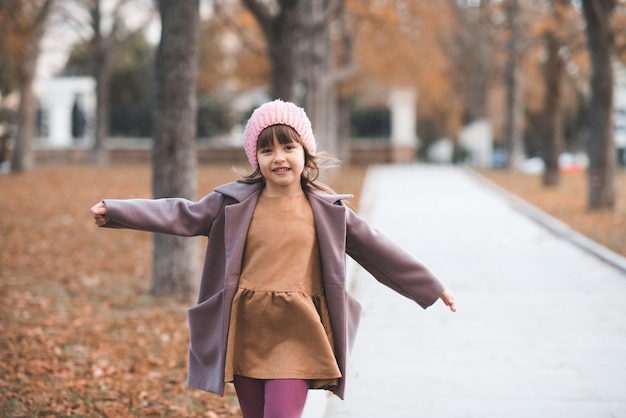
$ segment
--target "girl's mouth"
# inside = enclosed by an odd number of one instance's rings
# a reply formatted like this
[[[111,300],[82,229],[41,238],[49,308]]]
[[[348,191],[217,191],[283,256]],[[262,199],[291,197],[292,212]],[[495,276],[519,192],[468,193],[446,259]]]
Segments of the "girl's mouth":
[[[280,173],[289,171],[290,169],[286,167],[282,167],[274,169],[271,171],[275,173]]]

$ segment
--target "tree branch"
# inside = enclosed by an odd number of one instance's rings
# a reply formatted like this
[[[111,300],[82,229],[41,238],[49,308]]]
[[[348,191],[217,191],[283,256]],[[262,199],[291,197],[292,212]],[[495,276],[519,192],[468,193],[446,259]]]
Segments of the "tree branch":
[[[245,48],[258,55],[264,55],[266,52],[265,48],[253,37],[231,18],[231,17],[221,6],[221,1],[216,1],[214,5],[215,7],[215,12],[219,19],[230,29],[237,33],[238,36]]]
[[[330,74],[327,81],[334,84],[339,84],[353,77],[356,72],[357,68],[355,57],[354,45],[354,34],[348,30],[344,15],[340,13],[341,42],[343,46],[344,58],[341,68],[334,71]]]

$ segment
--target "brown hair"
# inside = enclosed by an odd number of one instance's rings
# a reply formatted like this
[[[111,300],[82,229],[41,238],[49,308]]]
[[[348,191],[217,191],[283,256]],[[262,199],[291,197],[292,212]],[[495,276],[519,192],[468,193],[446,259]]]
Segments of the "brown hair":
[[[322,183],[317,181],[320,175],[320,168],[339,165],[340,163],[337,159],[326,153],[318,153],[315,155],[311,155],[303,143],[302,139],[292,127],[282,124],[276,124],[263,129],[259,135],[257,143],[257,149],[273,147],[274,140],[283,145],[295,142],[302,146],[304,153],[304,168],[301,177],[301,185],[304,191],[313,188],[327,192],[334,193],[332,189]],[[251,172],[235,169],[242,178],[239,181],[243,183],[251,184],[265,181],[262,175],[259,166]]]

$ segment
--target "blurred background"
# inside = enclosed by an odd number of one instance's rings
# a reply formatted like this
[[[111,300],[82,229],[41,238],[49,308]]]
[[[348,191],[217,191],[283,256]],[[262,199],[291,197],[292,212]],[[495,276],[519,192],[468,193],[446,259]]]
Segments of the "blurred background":
[[[322,148],[346,161],[358,163],[423,160],[440,163],[461,162],[484,167],[511,168],[537,172],[545,169],[554,177],[555,164],[575,169],[588,165],[586,139],[593,135],[589,120],[594,89],[591,82],[594,71],[606,86],[600,94],[611,95],[610,135],[605,146],[616,149],[614,160],[623,167],[626,160],[626,5],[620,1],[599,2],[613,7],[601,8],[597,25],[588,25],[582,1],[466,0],[427,1],[385,0],[370,2],[343,0],[202,0],[196,9],[199,14],[197,56],[198,70],[195,85],[197,142],[204,159],[235,159],[242,154],[224,151],[239,145],[243,124],[253,108],[272,97],[294,101],[307,109]],[[0,128],[3,138],[3,161],[10,161],[10,149],[20,150],[12,165],[16,171],[69,149],[102,163],[114,152],[117,158],[129,157],[130,150],[148,147],[154,135],[155,56],[162,35],[158,5],[150,0],[24,0],[3,2],[0,17]],[[603,53],[586,32],[591,30],[608,43]],[[597,61],[589,51],[598,51],[604,61]],[[194,48],[192,42],[177,47]]]

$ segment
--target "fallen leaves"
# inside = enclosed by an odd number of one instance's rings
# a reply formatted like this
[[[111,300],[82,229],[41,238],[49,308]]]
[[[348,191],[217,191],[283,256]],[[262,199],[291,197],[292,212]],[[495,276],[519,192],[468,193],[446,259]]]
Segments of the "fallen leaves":
[[[0,176],[0,296],[3,302],[0,309],[0,417],[44,417],[73,416],[96,417],[204,417],[217,418],[241,416],[233,388],[229,385],[223,398],[186,386],[186,369],[188,341],[186,307],[170,300],[152,297],[149,293],[152,268],[152,235],[137,231],[100,229],[95,226],[88,209],[102,198],[150,197],[150,167],[146,165],[113,165],[106,167],[66,166],[41,168],[28,173]],[[237,178],[229,166],[200,166],[198,174],[200,195],[210,192],[216,186]],[[359,192],[364,172],[363,168],[348,169],[332,183],[339,191]]]
[[[529,202],[540,209],[567,224],[573,229],[620,254],[626,257],[626,171],[622,170],[618,172],[616,179],[617,202],[615,210],[609,211],[589,211],[587,204],[587,183],[586,172],[561,173],[559,186],[551,188],[544,187],[540,176],[523,174],[518,172],[496,171],[489,171],[483,170],[481,174],[501,187]]]
[[[230,386],[224,399],[186,386],[187,334],[186,307],[168,300],[153,298],[148,294],[151,270],[151,235],[135,231],[113,231],[97,229],[89,214],[90,206],[103,197],[149,197],[149,166],[114,166],[102,168],[70,166],[40,169],[30,173],[0,177],[1,200],[0,291],[4,302],[1,307],[0,415],[4,417],[41,416],[134,417],[138,416],[239,417],[240,413],[234,392]],[[226,181],[233,176],[223,167],[206,168],[202,174],[216,182]]]

